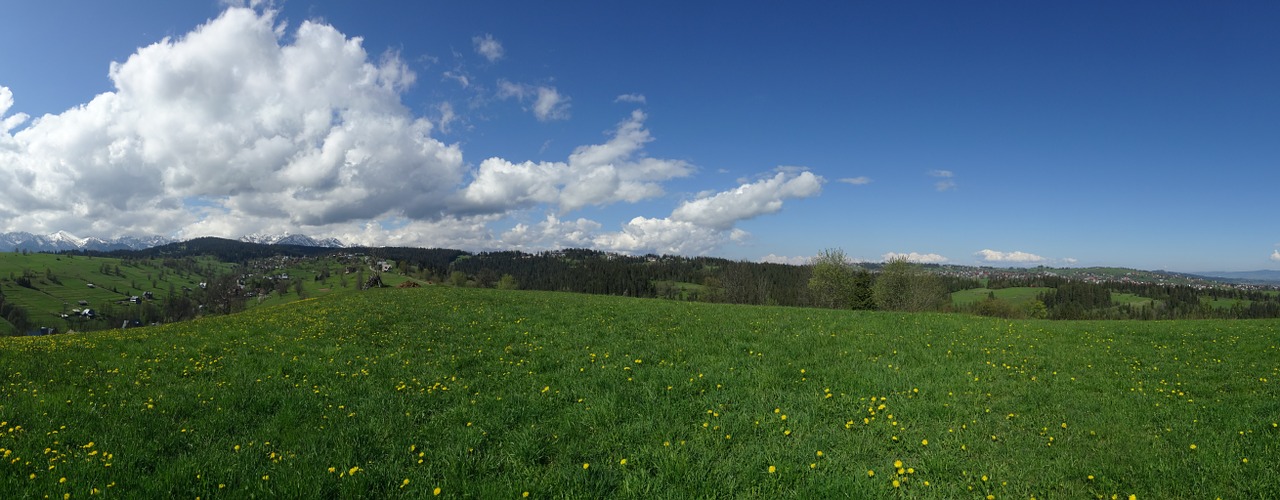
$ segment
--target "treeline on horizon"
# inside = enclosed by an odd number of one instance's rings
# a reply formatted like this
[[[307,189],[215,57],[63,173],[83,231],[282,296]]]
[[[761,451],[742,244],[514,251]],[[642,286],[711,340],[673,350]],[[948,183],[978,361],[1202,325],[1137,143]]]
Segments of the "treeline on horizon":
[[[325,248],[290,245],[267,245],[215,238],[202,238],[137,251],[75,252],[127,259],[166,258],[203,255],[238,264],[275,256],[308,257],[361,254],[397,262],[396,271],[421,280],[464,286],[495,287],[721,303],[869,310],[957,312],[1008,318],[1085,319],[1235,319],[1280,318],[1280,293],[1224,287],[1200,288],[1191,286],[1120,281],[1086,282],[1053,275],[997,275],[985,280],[936,272],[940,267],[897,261],[881,264],[852,264],[840,249],[825,250],[808,265],[748,262],[712,257],[688,257],[651,254],[632,256],[587,249],[568,249],[530,253],[517,251],[471,252],[449,249],[398,247]],[[1032,301],[1017,303],[989,295],[986,299],[967,304],[952,304],[949,293],[984,288],[994,290],[1013,287],[1045,288]],[[1112,300],[1112,292],[1138,296],[1149,300],[1118,303]],[[1226,307],[1213,302],[1225,300],[1233,301]]]

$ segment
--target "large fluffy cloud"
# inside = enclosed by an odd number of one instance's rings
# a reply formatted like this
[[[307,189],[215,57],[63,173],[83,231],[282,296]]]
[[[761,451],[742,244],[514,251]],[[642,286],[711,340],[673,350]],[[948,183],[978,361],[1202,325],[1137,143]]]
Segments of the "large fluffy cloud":
[[[45,115],[11,137],[18,150],[6,149],[3,163],[12,165],[17,182],[6,183],[8,204],[24,208],[19,216],[8,220],[9,229],[70,230],[90,233],[161,232],[198,221],[188,204],[197,199],[215,216],[285,219],[293,226],[316,226],[395,215],[429,219],[441,216],[445,200],[464,174],[460,149],[431,138],[432,123],[412,116],[400,102],[400,95],[415,78],[394,54],[372,61],[358,38],[349,38],[328,25],[304,21],[288,40],[272,13],[234,7],[180,39],[164,39],[111,66],[110,76],[117,90],[98,95],[87,104],[56,115]]]
[[[665,197],[667,182],[692,175],[696,169],[685,161],[649,157],[644,146],[653,140],[639,109],[618,124],[604,143],[579,146],[562,162],[521,162],[495,157],[468,166],[459,147],[432,137],[462,117],[449,102],[438,104],[439,124],[411,112],[401,101],[417,77],[394,51],[371,56],[359,37],[348,37],[326,23],[307,21],[290,30],[271,10],[233,7],[189,33],[150,44],[109,69],[113,88],[70,110],[33,119],[14,111],[15,95],[0,87],[0,231],[52,232],[62,230],[89,236],[145,235],[234,237],[252,233],[304,233],[354,244],[451,247],[467,249],[593,247],[627,252],[706,253],[746,237],[737,222],[780,211],[784,201],[818,195],[823,179],[802,169],[787,169],[727,191],[703,193],[678,205],[667,218],[633,217],[616,232],[602,232],[600,222],[567,216],[576,210]],[[541,121],[569,118],[569,98],[554,88],[496,80],[496,97],[520,101]],[[472,39],[476,51],[490,62],[503,58],[502,45],[490,34]],[[467,88],[481,88],[462,67],[446,75]],[[548,215],[541,222],[509,224],[539,211]],[[620,95],[618,102],[644,103],[643,95]]]
[[[1280,250],[1274,250],[1270,257],[1272,261],[1280,262]]]

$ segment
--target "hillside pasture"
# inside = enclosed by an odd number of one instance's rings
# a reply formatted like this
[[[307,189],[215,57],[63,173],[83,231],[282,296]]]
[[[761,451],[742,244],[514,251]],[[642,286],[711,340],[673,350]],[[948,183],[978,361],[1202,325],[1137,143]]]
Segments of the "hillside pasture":
[[[18,498],[84,496],[219,498],[440,496],[493,498],[548,497],[715,497],[1124,498],[1273,498],[1280,495],[1280,321],[1087,322],[1011,321],[960,315],[883,313],[705,304],[555,293],[426,287],[351,292],[153,328],[0,341],[0,489]]]
[[[1036,300],[1037,296],[1052,289],[1043,287],[1010,287],[998,289],[978,288],[958,291],[951,294],[952,305],[964,305],[987,299],[993,291],[997,299],[1008,301],[1017,306],[1021,306]]]

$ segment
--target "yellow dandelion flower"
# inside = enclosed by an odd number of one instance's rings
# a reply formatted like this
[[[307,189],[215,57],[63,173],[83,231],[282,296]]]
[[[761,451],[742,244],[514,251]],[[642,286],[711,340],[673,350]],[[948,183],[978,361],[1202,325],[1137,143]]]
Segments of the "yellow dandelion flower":
[[[403,488],[407,486],[410,482],[411,481],[407,478],[404,478],[402,482],[400,488]]]
[[[892,486],[895,488],[899,488],[900,486],[900,481],[896,479],[895,478],[892,482]]]
[[[824,455],[822,451],[820,450],[819,449],[816,453],[816,456],[821,457]]]
[[[589,468],[589,463],[583,463],[582,467],[585,471],[586,470]]]
[[[329,467],[328,470],[329,473],[333,473],[336,472],[336,468],[334,467]]]
[[[776,467],[772,465],[771,464],[768,468],[768,472],[769,474],[773,474],[776,473]]]
[[[1198,449],[1197,448],[1196,444],[1193,443],[1188,447],[1192,450]]]
[[[893,464],[895,468],[901,468],[903,464],[901,460],[895,460]]]
[[[437,496],[441,494],[441,488],[439,487],[435,487],[432,493]]]
[[[358,466],[352,466],[347,472],[348,476],[353,475],[360,470]]]
[[[526,498],[529,497],[530,493],[531,492],[525,491],[522,493],[522,497]]]
[[[927,446],[929,443],[927,439],[922,439],[921,444],[923,446]]]
[[[622,458],[619,463],[621,465],[625,465],[627,464],[627,460],[626,458]]]
[[[868,477],[874,477],[874,473],[875,474],[873,470],[868,470],[867,473]]]
[[[263,475],[262,478],[263,481],[268,481],[269,479],[269,475]]]

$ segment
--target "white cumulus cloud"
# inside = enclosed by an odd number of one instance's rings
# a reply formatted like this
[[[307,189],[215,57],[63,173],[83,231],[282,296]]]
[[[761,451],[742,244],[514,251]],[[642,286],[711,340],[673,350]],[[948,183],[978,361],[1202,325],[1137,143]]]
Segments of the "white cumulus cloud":
[[[477,53],[484,57],[490,62],[495,62],[503,57],[505,52],[502,44],[490,34],[486,34],[482,36],[476,36],[472,38],[474,49]]]
[[[784,168],[771,177],[742,185],[732,190],[705,194],[679,205],[668,218],[636,217],[624,225],[620,232],[603,234],[594,239],[597,247],[627,253],[649,253],[705,254],[728,242],[742,242],[750,235],[735,226],[738,222],[781,210],[784,200],[810,197],[819,194],[823,179],[809,172],[793,168]]]
[[[1280,250],[1274,250],[1270,257],[1272,261],[1280,262]]]
[[[150,235],[235,237],[255,233],[301,233],[366,245],[451,247],[472,250],[510,248],[531,249],[592,246],[615,251],[702,254],[749,237],[736,222],[780,211],[785,200],[818,196],[823,179],[802,169],[787,169],[727,191],[702,193],[677,205],[667,218],[632,217],[616,231],[603,232],[599,222],[567,215],[578,209],[661,198],[667,182],[694,174],[694,166],[684,161],[649,157],[644,146],[653,140],[640,110],[620,121],[603,143],[579,146],[563,161],[531,162],[492,157],[474,165],[464,162],[461,147],[433,137],[464,121],[447,101],[429,110],[435,120],[413,114],[401,100],[418,79],[396,52],[370,54],[359,37],[347,36],[324,22],[306,21],[292,28],[279,20],[268,2],[266,8],[231,7],[191,31],[142,47],[124,61],[110,64],[111,87],[80,106],[33,119],[15,109],[21,98],[0,85],[0,231],[50,233],[61,230],[88,236]],[[551,87],[497,81],[497,97],[517,100],[542,121],[567,118],[570,99]],[[489,34],[473,39],[476,51],[493,62],[501,56],[501,44]],[[453,86],[453,82],[492,96],[460,68],[434,84]],[[540,222],[509,224],[540,212],[549,214]],[[640,94],[625,94],[618,102],[644,102]]]
[[[942,263],[950,260],[943,256],[935,253],[922,254],[916,252],[904,253],[889,252],[882,255],[882,260],[886,262],[900,259],[916,263]]]
[[[0,153],[13,178],[0,205],[21,208],[19,216],[7,219],[7,228],[40,231],[68,230],[94,234],[122,232],[166,233],[199,220],[186,204],[194,198],[234,216],[284,219],[294,226],[314,226],[393,215],[426,218],[438,217],[444,207],[441,202],[464,173],[460,149],[431,138],[432,122],[412,116],[399,99],[416,76],[393,54],[371,59],[359,38],[349,38],[328,25],[304,21],[285,42],[284,25],[277,25],[273,13],[233,7],[188,34],[143,47],[124,62],[111,64],[109,75],[116,89],[60,114],[38,117],[30,126],[2,140],[14,144]]]
[[[980,256],[985,262],[1013,262],[1018,263],[1041,262],[1047,260],[1044,257],[1034,254],[1018,251],[1008,252],[1004,252],[987,249],[984,249],[974,254]]]
[[[690,175],[694,168],[685,161],[652,158],[643,154],[643,146],[654,139],[643,125],[646,115],[637,110],[615,129],[611,138],[603,144],[577,147],[565,162],[525,162],[517,164],[500,158],[489,158],[481,163],[472,181],[460,192],[459,209],[494,212],[529,207],[542,203],[557,205],[562,213],[592,205],[603,205],[621,202],[634,202],[664,194],[661,182]]]
[[[769,178],[751,183],[741,185],[736,189],[702,197],[683,203],[674,210],[671,216],[672,220],[689,222],[702,226],[726,230],[739,221],[781,211],[785,199],[809,197],[820,193],[823,179],[807,171],[796,173],[782,171]]]

